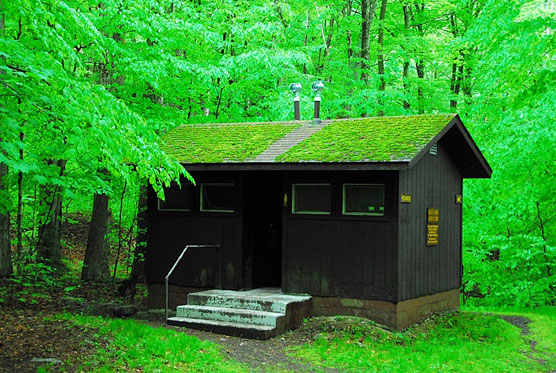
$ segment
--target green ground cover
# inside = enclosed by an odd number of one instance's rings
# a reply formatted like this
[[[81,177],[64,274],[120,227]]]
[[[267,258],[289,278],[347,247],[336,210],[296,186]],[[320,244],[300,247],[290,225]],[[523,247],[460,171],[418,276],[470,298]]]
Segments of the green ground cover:
[[[393,333],[382,330],[369,323],[357,324],[342,330],[325,330],[315,342],[291,349],[292,353],[318,366],[338,368],[349,371],[375,371],[386,372],[417,371],[490,372],[513,371],[553,371],[556,361],[554,338],[556,327],[555,310],[553,306],[542,311],[526,310],[506,313],[531,318],[531,335],[522,336],[521,330],[496,316],[467,311],[435,317],[402,333]],[[533,351],[529,342],[530,338],[538,342]]]
[[[534,309],[520,309],[464,308],[462,312],[447,313],[433,317],[403,332],[394,332],[383,329],[372,321],[354,317],[324,317],[307,320],[300,329],[289,333],[287,340],[300,340],[294,336],[312,335],[312,342],[301,345],[290,343],[287,352],[290,357],[300,358],[317,371],[324,368],[335,368],[342,371],[419,372],[441,371],[446,372],[550,372],[556,370],[556,306]],[[225,357],[221,351],[233,347],[202,340],[179,331],[156,327],[137,321],[85,316],[76,316],[66,313],[57,318],[82,327],[90,328],[95,350],[79,368],[88,371],[219,371],[232,372],[253,370],[249,366]],[[523,322],[517,327],[499,316],[510,316]],[[275,365],[264,363],[264,370],[283,370],[282,366]],[[260,345],[266,342],[249,341]]]
[[[105,319],[101,317],[77,316],[66,313],[58,317],[68,321],[97,331],[95,337],[104,339],[107,343],[96,343],[96,350],[80,368],[85,371],[107,372],[122,371],[170,372],[197,371],[214,371],[241,372],[245,371],[241,364],[226,358],[222,354],[218,345],[176,331],[163,328],[156,328],[134,320],[114,319]]]
[[[532,321],[528,326],[530,330],[530,334],[524,336],[525,339],[534,341],[535,347],[534,356],[545,361],[545,365],[546,371],[556,371],[556,307],[545,306],[536,308],[510,308],[504,309],[489,307],[471,307],[473,308],[462,307],[463,310],[487,313],[491,313],[497,315],[517,315],[525,317]]]

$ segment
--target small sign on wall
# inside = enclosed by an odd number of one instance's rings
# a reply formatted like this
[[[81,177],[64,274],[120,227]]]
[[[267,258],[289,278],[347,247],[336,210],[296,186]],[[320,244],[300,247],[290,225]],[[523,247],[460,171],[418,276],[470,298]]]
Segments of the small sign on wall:
[[[411,203],[411,195],[406,194],[402,194],[401,197],[401,202],[404,203]]]
[[[437,246],[439,241],[439,208],[427,208],[427,220],[426,237],[427,241],[426,246]]]
[[[459,195],[459,194],[455,196],[455,203],[458,204],[462,204],[462,195]]]

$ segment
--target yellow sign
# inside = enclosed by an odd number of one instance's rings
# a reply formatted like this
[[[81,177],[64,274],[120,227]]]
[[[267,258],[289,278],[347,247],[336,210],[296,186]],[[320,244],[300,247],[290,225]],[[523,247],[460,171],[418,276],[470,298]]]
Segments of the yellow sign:
[[[288,195],[289,194],[285,193],[283,199],[283,206],[288,206]]]
[[[411,195],[406,194],[402,194],[401,197],[401,202],[404,203],[411,203]]]
[[[428,218],[427,219],[428,223],[438,224],[439,220],[439,209],[437,208],[428,208],[427,210],[427,214]]]
[[[437,246],[439,241],[439,208],[427,208],[427,229],[426,233],[427,239],[427,246]]]
[[[427,227],[427,246],[434,246],[438,245],[438,225],[434,225],[428,224]]]
[[[455,200],[456,204],[462,204],[462,195],[456,195],[456,199]]]

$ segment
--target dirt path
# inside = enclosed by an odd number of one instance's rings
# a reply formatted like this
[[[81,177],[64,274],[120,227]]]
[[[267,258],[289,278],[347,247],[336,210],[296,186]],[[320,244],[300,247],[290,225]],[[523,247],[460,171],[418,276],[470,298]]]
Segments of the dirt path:
[[[288,354],[288,348],[305,344],[313,341],[313,337],[315,332],[304,327],[284,334],[277,337],[262,341],[222,335],[202,331],[179,327],[168,326],[168,328],[218,344],[223,347],[222,351],[228,355],[231,359],[244,363],[253,371],[267,371],[286,370],[296,372],[338,372],[338,369],[323,368],[314,366]],[[147,322],[154,327],[164,327],[163,321],[158,321],[148,320]]]
[[[497,315],[497,316],[515,326],[521,329],[521,334],[526,342],[531,346],[531,351],[522,353],[529,358],[537,362],[542,366],[546,366],[546,360],[539,358],[535,355],[537,352],[536,348],[537,342],[532,337],[528,337],[532,334],[529,325],[532,321],[528,318],[523,316],[509,315]]]

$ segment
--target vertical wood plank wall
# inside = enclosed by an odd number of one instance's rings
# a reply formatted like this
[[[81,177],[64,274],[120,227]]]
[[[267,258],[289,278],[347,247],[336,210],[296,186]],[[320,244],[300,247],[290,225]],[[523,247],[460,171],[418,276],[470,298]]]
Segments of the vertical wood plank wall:
[[[218,271],[222,270],[222,287],[230,289],[240,289],[242,276],[243,224],[241,205],[238,198],[235,213],[198,213],[199,191],[196,187],[193,212],[167,211],[169,212],[158,211],[156,193],[149,187],[146,272],[148,283],[164,284],[164,278],[185,246],[189,244],[220,244],[222,248],[222,267],[218,270],[219,254],[216,249],[209,248],[189,249],[170,279],[170,283],[183,286],[212,288],[216,286]],[[197,187],[203,182],[235,182],[236,193],[239,197],[241,190],[241,180],[238,175],[221,173],[217,173],[212,176],[198,173],[193,175],[197,182]]]
[[[397,171],[387,172],[330,172],[325,174],[292,172],[288,174],[286,188],[291,200],[291,184],[307,182],[332,183],[332,214],[328,216],[291,215],[291,205],[285,208],[283,230],[283,270],[285,281],[283,285],[286,291],[296,293],[308,293],[315,296],[335,296],[351,298],[395,301],[396,295],[397,267],[397,206],[398,184]],[[342,183],[385,183],[385,217],[344,216],[341,212],[342,202]]]
[[[455,203],[455,196],[462,193],[462,180],[460,172],[449,156],[446,150],[447,143],[438,142],[438,155],[427,154],[410,170],[400,171],[399,183],[400,187],[399,194],[411,194],[412,200],[411,204],[399,203],[399,212],[398,249],[399,253],[398,270],[398,301],[414,298],[443,291],[460,288],[461,277],[461,205]],[[426,218],[427,208],[439,208],[439,245],[430,247],[426,247]]]

